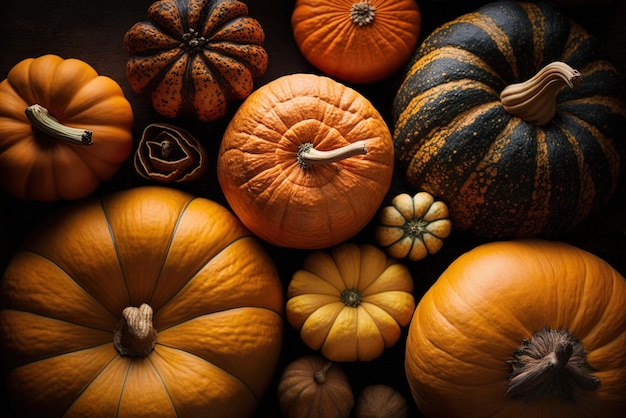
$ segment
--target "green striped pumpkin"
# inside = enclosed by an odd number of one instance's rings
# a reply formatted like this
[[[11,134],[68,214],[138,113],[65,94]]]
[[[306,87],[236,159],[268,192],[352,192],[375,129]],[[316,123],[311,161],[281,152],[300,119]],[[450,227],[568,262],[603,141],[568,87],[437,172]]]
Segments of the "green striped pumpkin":
[[[621,78],[614,66],[602,58],[597,41],[579,25],[547,3],[496,1],[455,19],[435,29],[416,50],[398,90],[393,105],[394,140],[397,165],[410,188],[416,191],[426,191],[447,204],[454,227],[488,238],[555,236],[582,222],[590,213],[606,204],[615,191],[620,170],[621,148],[617,141],[625,135],[626,111],[621,96]],[[554,91],[555,114],[547,123],[540,125],[506,111],[499,95],[507,85],[528,81],[547,64],[560,60],[582,73],[582,82],[576,87]]]

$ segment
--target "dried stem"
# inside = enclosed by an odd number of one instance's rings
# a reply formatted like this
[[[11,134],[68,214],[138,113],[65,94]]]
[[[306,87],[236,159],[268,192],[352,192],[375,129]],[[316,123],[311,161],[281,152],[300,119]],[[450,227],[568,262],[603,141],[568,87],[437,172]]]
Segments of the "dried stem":
[[[153,349],[156,343],[156,330],[154,329],[152,321],[153,311],[149,305],[144,303],[139,308],[135,307],[128,307],[123,310],[122,317],[117,328],[114,333],[114,344],[119,353],[124,356],[139,357],[148,355]]]

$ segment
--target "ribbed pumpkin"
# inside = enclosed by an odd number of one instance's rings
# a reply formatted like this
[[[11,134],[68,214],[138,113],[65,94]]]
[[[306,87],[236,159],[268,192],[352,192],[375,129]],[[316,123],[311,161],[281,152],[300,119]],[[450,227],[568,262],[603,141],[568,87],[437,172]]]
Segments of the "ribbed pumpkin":
[[[7,78],[0,83],[0,186],[16,197],[29,200],[46,201],[77,199],[87,196],[116,174],[132,150],[132,130],[134,119],[133,111],[119,84],[109,77],[99,74],[87,63],[75,58],[65,59],[52,53],[35,58],[27,58],[16,64],[9,72]]]
[[[225,115],[229,102],[247,97],[253,89],[253,80],[267,70],[268,56],[263,46],[265,35],[259,22],[248,15],[248,7],[244,2],[233,0],[158,0],[148,8],[148,20],[136,24],[125,33],[124,44],[130,56],[126,66],[127,75],[133,90],[138,93],[149,94],[154,107],[159,113],[172,118],[184,115],[191,115],[201,121],[211,121]]]
[[[12,259],[4,275],[0,291],[0,345],[8,392],[19,417],[251,417],[272,379],[281,349],[283,300],[282,288],[275,265],[260,245],[229,211],[212,201],[167,188],[147,187],[118,192],[99,199],[87,200],[66,209],[44,224]]]
[[[465,418],[484,417],[613,418],[621,417],[626,409],[626,280],[607,263],[595,255],[565,243],[535,239],[493,242],[476,247],[455,260],[420,300],[411,321],[406,344],[406,375],[416,402],[425,417]]]
[[[336,245],[355,235],[374,217],[390,186],[393,173],[393,144],[387,124],[374,106],[360,93],[330,78],[311,74],[298,73],[280,77],[259,88],[246,99],[231,120],[223,136],[218,157],[218,179],[226,199],[239,218],[253,233],[272,244],[288,248],[317,249]]]
[[[351,243],[344,243],[328,251],[316,251],[308,255],[301,270],[294,273],[287,290],[286,312],[289,323],[298,330],[304,343],[314,350],[320,350],[322,355],[332,361],[370,361],[382,355],[385,349],[394,345],[400,337],[402,328],[408,324],[415,306],[412,275],[405,265],[386,255],[384,251],[370,245],[358,245]]]
[[[421,27],[421,14],[416,0],[296,0],[291,20],[294,38],[303,56],[317,68],[328,75],[350,83],[368,83],[380,81],[390,76],[408,62],[417,45]]]
[[[602,59],[598,44],[581,26],[560,13],[548,3],[500,1],[491,3],[440,26],[423,41],[412,60],[393,103],[394,137],[397,165],[411,188],[428,192],[448,205],[453,225],[460,230],[469,230],[482,237],[495,238],[554,236],[577,225],[593,211],[606,203],[615,191],[622,152],[616,144],[626,128],[626,109],[620,94],[622,88],[621,79],[614,66]]]

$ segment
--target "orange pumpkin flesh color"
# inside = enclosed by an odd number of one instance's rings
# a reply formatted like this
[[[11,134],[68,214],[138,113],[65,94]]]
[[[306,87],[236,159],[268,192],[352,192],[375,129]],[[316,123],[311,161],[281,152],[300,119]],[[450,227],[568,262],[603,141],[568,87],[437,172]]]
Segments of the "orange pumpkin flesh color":
[[[390,132],[383,118],[369,101],[356,91],[332,79],[311,74],[291,74],[274,80],[258,89],[245,100],[231,120],[223,136],[218,159],[218,179],[226,199],[241,221],[256,235],[272,244],[289,248],[310,249],[328,247],[344,241],[359,232],[375,215],[390,186],[393,172],[393,146]]]
[[[0,287],[0,344],[9,397],[20,417],[85,417],[106,416],[129,417],[251,417],[273,377],[281,349],[283,300],[281,283],[271,257],[229,211],[212,201],[167,188],[141,187],[86,201],[61,212],[39,230],[11,260]]]
[[[134,118],[131,106],[119,85],[109,77],[98,75],[94,69],[86,63],[77,59],[65,59],[53,54],[22,60],[10,70],[6,79],[0,83],[0,186],[19,199],[50,201],[62,199],[78,199],[89,195],[103,182],[114,176],[128,157],[132,148],[132,129]]]
[[[608,264],[594,255],[565,243],[536,240],[521,240],[484,244],[466,253],[453,262],[421,299],[415,311],[407,336],[405,368],[414,399],[426,417],[567,417],[621,417],[626,409],[626,287],[626,280]]]
[[[313,65],[326,74],[349,83],[362,84],[380,81],[390,76],[408,62],[418,43],[421,26],[421,14],[416,0],[297,0],[293,12],[291,22],[295,40],[303,56]]]

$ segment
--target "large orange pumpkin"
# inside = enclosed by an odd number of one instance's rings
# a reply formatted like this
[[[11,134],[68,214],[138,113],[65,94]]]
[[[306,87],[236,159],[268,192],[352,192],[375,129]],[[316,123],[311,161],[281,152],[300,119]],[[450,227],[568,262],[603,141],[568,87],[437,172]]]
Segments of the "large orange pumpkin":
[[[416,0],[296,0],[291,20],[294,38],[303,56],[313,65],[328,75],[350,83],[370,83],[380,81],[390,76],[407,62],[417,46],[421,27],[421,14]]]
[[[389,188],[393,172],[393,146],[390,132],[383,118],[369,101],[357,91],[329,78],[310,74],[291,74],[274,80],[255,91],[247,98],[231,120],[223,136],[218,159],[218,178],[227,201],[241,220],[251,231],[272,244],[292,248],[312,249],[333,246],[358,233],[375,215]]]
[[[10,70],[6,79],[0,83],[0,186],[18,198],[31,200],[48,201],[82,198],[93,192],[100,184],[114,176],[128,157],[132,148],[132,128],[134,120],[132,109],[121,88],[113,79],[99,74],[86,62],[76,59],[64,59],[56,55],[49,54],[35,58],[28,58],[18,63]]]
[[[273,262],[259,244],[228,210],[212,201],[167,188],[147,187],[123,191],[97,199],[88,200],[64,210],[38,231],[13,258],[5,272],[0,291],[0,344],[9,397],[20,417],[251,417],[274,374],[281,348],[282,330],[282,287]]]
[[[626,407],[626,280],[606,262],[594,255],[565,243],[536,240],[486,243],[469,251],[453,262],[419,302],[410,325],[406,346],[406,372],[416,403],[426,417],[530,417],[561,418],[592,417],[601,418],[622,417]]]

